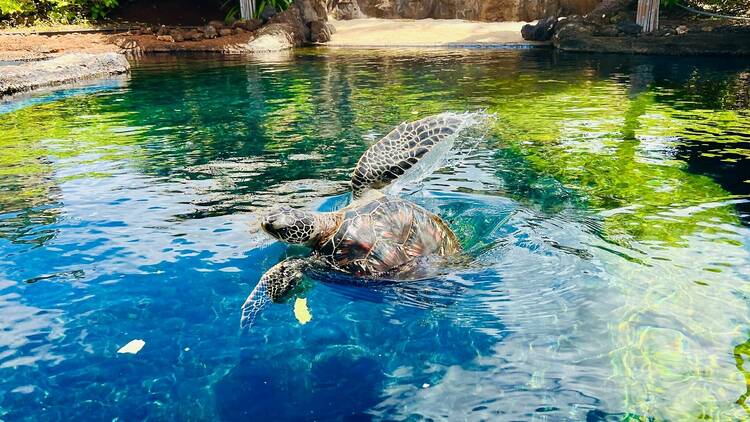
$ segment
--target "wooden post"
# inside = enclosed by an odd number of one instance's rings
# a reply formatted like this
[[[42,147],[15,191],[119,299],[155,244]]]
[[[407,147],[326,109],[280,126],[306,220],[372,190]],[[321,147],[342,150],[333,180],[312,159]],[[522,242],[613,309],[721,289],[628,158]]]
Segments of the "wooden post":
[[[636,19],[636,23],[642,27],[642,32],[649,33],[658,29],[660,0],[639,0],[638,3]]]

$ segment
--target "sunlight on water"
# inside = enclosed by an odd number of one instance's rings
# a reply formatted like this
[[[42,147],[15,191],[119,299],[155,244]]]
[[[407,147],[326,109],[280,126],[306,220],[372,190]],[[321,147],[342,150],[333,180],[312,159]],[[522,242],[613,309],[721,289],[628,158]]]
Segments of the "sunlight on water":
[[[129,79],[93,84],[91,89],[54,91],[1,105],[0,128],[0,418],[11,420],[131,419],[326,419],[617,420],[629,418],[738,420],[750,418],[750,300],[750,61],[574,55],[546,51],[394,51],[302,50],[292,54],[243,59],[187,58],[141,59]],[[288,255],[307,254],[305,248],[287,248],[257,230],[258,214],[280,203],[323,210],[340,209],[348,200],[348,176],[363,151],[397,124],[445,111],[497,116],[457,138],[453,157],[436,170],[423,167],[418,190],[405,183],[395,188],[407,198],[440,215],[456,233],[467,252],[448,270],[416,282],[349,285],[336,275],[315,272],[288,302],[269,307],[248,336],[239,334],[239,308],[264,271]],[[138,354],[116,353],[135,338],[146,342]]]

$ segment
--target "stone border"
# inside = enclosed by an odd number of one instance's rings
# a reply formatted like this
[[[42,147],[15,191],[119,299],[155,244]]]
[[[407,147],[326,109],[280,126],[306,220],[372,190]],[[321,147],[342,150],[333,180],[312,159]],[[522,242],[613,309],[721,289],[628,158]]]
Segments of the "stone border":
[[[67,54],[51,59],[24,63],[17,65],[11,65],[3,66],[0,75],[0,97],[26,91],[89,79],[109,76],[128,72],[130,68],[128,60],[121,54],[109,52],[97,54],[83,53],[75,53]]]
[[[620,23],[616,25],[604,24],[581,20],[573,20],[558,25],[552,38],[555,47],[563,51],[580,52],[663,55],[750,56],[750,27],[720,27],[714,28],[709,26],[691,28],[679,25],[676,29],[665,27],[654,34],[640,34],[640,27],[630,30],[636,24]]]
[[[327,22],[327,14],[324,0],[296,0],[287,10],[272,17],[262,26],[260,21],[244,21],[242,26],[226,27],[220,22],[212,22],[191,32],[189,38],[179,30],[162,26],[155,33],[151,28],[125,34],[113,35],[109,42],[119,47],[120,53],[112,52],[98,54],[82,53],[68,53],[52,59],[2,66],[0,74],[0,97],[26,91],[94,78],[126,73],[131,68],[125,53],[136,56],[144,53],[213,52],[224,54],[274,52],[286,50],[309,43],[319,43],[328,41],[334,28]],[[183,39],[180,43],[175,37]]]

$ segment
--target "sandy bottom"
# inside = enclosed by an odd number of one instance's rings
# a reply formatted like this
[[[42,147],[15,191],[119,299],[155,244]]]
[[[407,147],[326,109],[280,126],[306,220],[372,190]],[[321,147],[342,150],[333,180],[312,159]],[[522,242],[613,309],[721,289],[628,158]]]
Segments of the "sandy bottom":
[[[325,45],[336,46],[368,47],[397,46],[401,47],[416,46],[441,46],[476,45],[485,46],[515,44],[533,45],[538,43],[523,40],[520,34],[521,27],[527,22],[479,22],[459,20],[439,20],[431,19],[415,20],[405,19],[391,20],[368,18],[345,21],[330,21],[337,29],[331,41]]]

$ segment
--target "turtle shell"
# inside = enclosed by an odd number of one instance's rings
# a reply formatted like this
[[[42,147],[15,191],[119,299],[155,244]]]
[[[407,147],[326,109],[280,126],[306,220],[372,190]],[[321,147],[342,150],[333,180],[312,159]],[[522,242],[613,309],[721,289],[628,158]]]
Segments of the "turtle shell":
[[[449,256],[461,250],[460,244],[451,229],[437,216],[413,203],[397,198],[385,196],[355,207],[343,211],[342,221],[337,231],[316,248],[322,257],[339,270],[359,276],[372,276],[397,275],[399,271],[417,258],[430,255]]]

